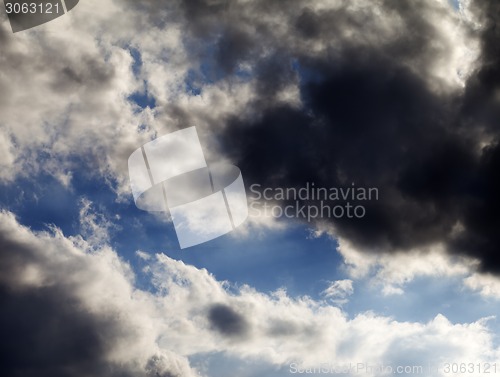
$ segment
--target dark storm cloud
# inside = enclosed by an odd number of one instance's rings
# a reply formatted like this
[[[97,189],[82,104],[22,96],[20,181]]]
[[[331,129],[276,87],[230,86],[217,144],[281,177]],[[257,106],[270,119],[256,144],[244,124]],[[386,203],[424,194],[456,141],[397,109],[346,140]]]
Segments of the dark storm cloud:
[[[477,69],[466,82],[464,90],[437,90],[432,78],[432,68],[449,57],[452,46],[441,42],[439,22],[451,11],[422,1],[381,1],[374,4],[387,19],[383,19],[367,5],[356,11],[343,6],[336,9],[314,10],[305,2],[252,2],[252,7],[232,5],[230,8],[199,1],[186,1],[184,9],[193,37],[206,42],[227,41],[222,52],[215,56],[215,62],[230,74],[238,64],[251,62],[259,96],[252,105],[252,116],[233,117],[222,132],[223,150],[242,170],[247,184],[256,183],[271,187],[303,187],[308,181],[322,187],[362,186],[379,188],[380,201],[364,203],[367,212],[363,219],[330,219],[337,234],[366,249],[377,251],[409,250],[439,242],[447,244],[450,252],[478,257],[482,270],[500,272],[500,216],[498,173],[500,169],[499,123],[500,43],[499,35],[500,5],[494,1],[475,2],[475,12],[487,20],[481,33],[482,53]],[[275,101],[274,92],[299,79],[302,109]],[[395,38],[372,38],[376,23],[389,23],[396,19],[400,20]],[[277,38],[277,31],[265,19],[272,16],[289,26],[286,33]],[[325,48],[314,50],[314,43],[322,43]]]
[[[0,376],[33,377],[72,377],[93,376],[114,377],[151,376],[172,377],[176,375],[165,368],[166,363],[161,356],[153,355],[142,365],[137,361],[122,363],[111,361],[110,356],[116,346],[130,343],[134,337],[134,329],[128,327],[127,323],[120,321],[117,313],[101,314],[90,311],[81,295],[86,288],[70,278],[87,269],[81,258],[64,249],[64,244],[54,241],[54,245],[37,245],[34,237],[26,237],[26,232],[20,229],[8,228],[4,222],[7,218],[2,211],[0,222],[0,331]],[[48,280],[41,284],[33,283],[39,269],[50,276]],[[64,255],[64,260],[57,259],[45,249],[50,247],[61,248],[60,252]],[[93,274],[94,283],[98,276]]]
[[[223,335],[230,337],[237,337],[244,336],[249,331],[249,326],[245,318],[229,306],[222,304],[213,304],[208,311],[208,318],[211,325],[214,329]]]
[[[16,292],[10,291],[4,287],[0,287],[0,304],[2,308],[0,315],[0,326],[2,334],[2,340],[0,344],[0,367],[2,375],[9,376],[72,376],[96,374],[108,367],[105,361],[105,340],[116,330],[110,321],[96,319],[81,310],[78,304],[61,289],[55,288],[41,288],[33,290]],[[109,376],[123,375],[124,371],[117,367]]]

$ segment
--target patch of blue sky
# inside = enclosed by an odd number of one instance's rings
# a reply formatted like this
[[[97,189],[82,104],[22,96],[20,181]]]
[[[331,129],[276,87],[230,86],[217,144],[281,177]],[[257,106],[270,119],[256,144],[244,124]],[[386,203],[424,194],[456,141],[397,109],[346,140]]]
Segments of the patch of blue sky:
[[[460,0],[449,0],[449,2],[453,7],[454,9],[459,10],[460,8]]]
[[[403,286],[404,293],[400,294],[385,296],[382,292],[381,286],[368,279],[361,281],[357,281],[353,284],[354,294],[349,298],[349,302],[343,305],[343,309],[352,317],[361,312],[372,311],[378,315],[389,316],[399,321],[411,321],[426,322],[432,320],[438,313],[446,316],[451,322],[456,323],[474,322],[481,318],[494,315],[500,310],[500,301],[485,298],[475,292],[470,291],[463,284],[462,277],[437,277],[418,277]]]
[[[305,225],[296,224],[285,230],[274,231],[270,230],[260,231],[258,237],[252,234],[242,237],[228,234],[206,243],[182,250],[174,249],[164,252],[169,256],[200,268],[205,268],[215,275],[218,280],[226,280],[240,285],[247,284],[261,291],[268,292],[283,288],[292,296],[308,295],[319,299],[319,295],[328,285],[328,281],[337,279],[339,275],[338,269],[341,259],[335,249],[336,245],[330,239],[322,238],[308,239],[309,231]]]
[[[135,92],[127,98],[127,99],[135,104],[141,109],[149,108],[154,109],[156,106],[156,99],[148,93],[147,84],[145,81],[144,86],[144,90],[140,92]]]
[[[198,72],[197,70],[191,69],[190,69],[187,74],[185,80],[185,82],[186,92],[192,95],[197,96],[195,95],[200,95],[202,91],[201,76]]]
[[[60,181],[49,175],[39,175],[35,178],[19,178],[13,182],[0,185],[0,204],[1,208],[15,213],[20,223],[36,231],[46,231],[52,223],[58,226],[63,231],[65,235],[74,235],[78,233],[79,213],[79,209],[78,200],[72,192],[62,185]]]
[[[128,49],[133,59],[132,71],[136,77],[139,77],[141,72],[143,63],[142,59],[142,55],[138,49],[133,47],[129,47]]]
[[[152,109],[156,107],[156,99],[148,93],[148,85],[147,81],[143,81],[143,90],[132,93],[127,99],[135,104],[140,108],[136,111],[150,107]],[[136,48],[129,46],[125,47],[128,49],[133,59],[133,63],[131,68],[134,75],[137,79],[140,79],[143,62],[141,52]]]

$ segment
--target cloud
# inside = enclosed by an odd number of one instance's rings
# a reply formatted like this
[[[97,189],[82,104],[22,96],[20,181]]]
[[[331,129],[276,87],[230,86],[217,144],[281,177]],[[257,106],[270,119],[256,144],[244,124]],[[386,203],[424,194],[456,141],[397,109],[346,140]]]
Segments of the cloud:
[[[108,246],[102,243],[96,248],[80,236],[66,237],[57,229],[47,232],[34,232],[20,225],[11,213],[1,212],[0,217],[0,285],[3,333],[1,369],[3,374],[61,376],[89,374],[108,376],[195,376],[203,366],[193,361],[197,357],[204,359],[217,355],[233,359],[240,363],[257,362],[270,368],[287,368],[292,362],[311,367],[334,361],[339,364],[354,362],[401,365],[411,362],[415,365],[455,360],[493,361],[498,355],[487,318],[470,323],[452,323],[441,314],[426,323],[402,322],[370,312],[360,313],[350,319],[336,306],[306,297],[290,298],[283,289],[267,295],[248,286],[232,287],[226,282],[219,282],[208,271],[190,266],[161,254],[150,260],[143,260],[155,288],[154,293],[134,288],[134,276],[128,265]],[[348,280],[336,285],[349,295],[351,285]],[[29,348],[29,355],[22,351]]]
[[[471,275],[477,271],[478,262],[470,258],[449,256],[444,250],[444,246],[437,243],[427,248],[423,248],[391,254],[384,253],[371,255],[366,251],[357,249],[345,239],[339,239],[338,251],[344,259],[345,268],[349,275],[355,279],[369,278],[374,283],[382,286],[384,291],[388,294],[403,294],[402,288],[408,283],[420,277],[436,277],[440,278],[463,277]]]
[[[143,27],[140,15],[111,2],[104,3],[92,0],[80,4],[77,11],[39,27],[14,35],[9,29],[8,22],[3,16],[0,31],[3,47],[0,107],[1,117],[0,146],[8,158],[4,160],[5,168],[0,171],[0,179],[9,182],[17,177],[46,173],[67,179],[82,166],[86,167],[87,175],[106,179],[111,187],[121,193],[128,188],[126,161],[131,152],[155,136],[157,125],[154,121],[154,111],[149,108],[142,109],[131,99],[135,93],[144,93],[143,72],[134,72],[135,62],[131,49],[140,41],[143,59],[151,64],[143,64],[144,71],[160,66],[170,73],[151,73],[158,79],[171,87],[183,80],[182,75],[175,78],[174,71],[184,70],[179,60],[161,63],[158,55],[179,47],[181,37],[174,29],[151,31]],[[180,58],[182,49],[178,49],[176,56]]]
[[[302,187],[308,182],[314,182],[317,187],[343,187],[352,185],[378,188],[380,199],[366,203],[366,216],[355,220],[344,218],[327,220],[336,234],[370,253],[407,252],[441,242],[445,252],[478,260],[482,271],[495,273],[500,266],[496,251],[500,242],[494,229],[498,228],[498,178],[499,133],[494,121],[498,102],[494,94],[496,50],[490,41],[493,28],[476,29],[476,24],[464,19],[445,2],[416,2],[405,4],[385,1],[365,3],[359,0],[346,8],[335,2],[314,6],[305,2],[296,2],[284,12],[279,12],[279,5],[247,4],[246,22],[228,10],[220,39],[237,28],[248,38],[263,40],[258,46],[248,44],[253,56],[234,48],[228,56],[234,61],[231,66],[246,65],[251,60],[258,96],[254,101],[252,114],[243,113],[229,120],[223,132],[221,153],[228,155],[241,168],[248,180],[266,187]],[[275,91],[293,83],[300,91],[301,106],[276,102]],[[210,27],[208,20],[222,10],[214,6],[193,11],[194,33],[198,27]],[[481,21],[492,2],[480,2],[471,11]],[[482,79],[491,73],[492,80]],[[228,63],[218,61],[224,68]],[[266,27],[272,23],[280,27]]]
[[[79,215],[80,225],[80,233],[85,237],[89,244],[99,247],[100,245],[109,243],[110,231],[115,228],[114,224],[103,215],[95,211],[93,207],[93,203],[87,198],[81,198],[79,203],[80,207]]]
[[[497,276],[489,274],[482,274],[476,273],[464,279],[464,283],[466,287],[470,288],[471,290],[476,291],[486,298],[491,298],[500,299],[500,281]]]
[[[186,359],[166,350],[160,349],[155,342],[155,326],[154,309],[147,293],[133,289],[133,276],[129,267],[107,245],[96,250],[80,237],[66,238],[57,230],[34,233],[18,224],[12,213],[0,212],[0,219],[0,300],[2,304],[0,323],[4,335],[0,346],[2,353],[0,367],[2,375],[37,376],[75,376],[90,375],[113,376],[193,376],[197,373],[190,368]]]
[[[208,313],[208,317],[211,324],[214,328],[222,334],[230,337],[237,336],[243,336],[247,331],[247,325],[245,319],[229,306],[222,304],[215,304],[210,307]]]
[[[322,292],[322,295],[326,298],[331,299],[335,304],[341,305],[347,303],[348,301],[347,297],[354,294],[353,281],[349,279],[342,280],[338,280],[330,283],[329,287]]]

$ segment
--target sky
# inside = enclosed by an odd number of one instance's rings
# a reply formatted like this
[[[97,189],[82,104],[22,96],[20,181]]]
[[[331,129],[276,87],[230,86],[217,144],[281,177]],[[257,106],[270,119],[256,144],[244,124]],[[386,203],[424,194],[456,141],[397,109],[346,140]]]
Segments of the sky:
[[[19,32],[0,6],[0,349],[0,375],[11,377],[125,377],[240,377],[306,375],[371,376],[477,376],[500,371],[500,324],[496,316],[500,306],[500,179],[500,33],[500,4],[494,0],[298,0],[294,1],[230,0],[66,0],[68,14]],[[133,201],[127,158],[148,142],[194,125],[208,166],[235,165],[242,171],[250,214],[244,223],[221,237],[187,248],[181,248],[170,212],[143,212]],[[376,189],[376,197],[303,198],[279,197],[278,192],[314,186],[328,190]],[[344,207],[349,203],[363,208],[362,216],[302,216],[296,208]],[[275,216],[290,207],[292,216]]]

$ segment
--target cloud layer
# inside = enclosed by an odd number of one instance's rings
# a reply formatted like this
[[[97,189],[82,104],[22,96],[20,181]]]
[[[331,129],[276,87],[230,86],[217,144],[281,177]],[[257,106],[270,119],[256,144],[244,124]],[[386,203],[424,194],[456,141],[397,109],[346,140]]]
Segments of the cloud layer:
[[[141,252],[145,270],[155,287],[154,293],[134,288],[134,276],[127,264],[106,244],[97,247],[79,236],[67,238],[56,228],[49,232],[33,232],[19,224],[11,213],[1,212],[0,217],[0,236],[1,242],[0,273],[2,344],[1,370],[3,375],[36,376],[186,376],[205,375],[203,364],[189,365],[196,356],[229,358],[268,366],[270,372],[277,368],[288,369],[291,363],[312,368],[328,362],[343,365],[360,362],[372,365],[422,365],[464,360],[493,361],[498,354],[487,318],[471,323],[452,323],[440,314],[427,323],[403,322],[368,312],[349,318],[340,308],[325,301],[316,301],[308,297],[290,298],[283,289],[270,294],[258,292],[248,286],[234,287],[218,281],[209,273],[159,254],[153,257]],[[352,293],[351,281],[333,283],[328,292]],[[219,370],[216,375],[229,375],[229,371]]]

